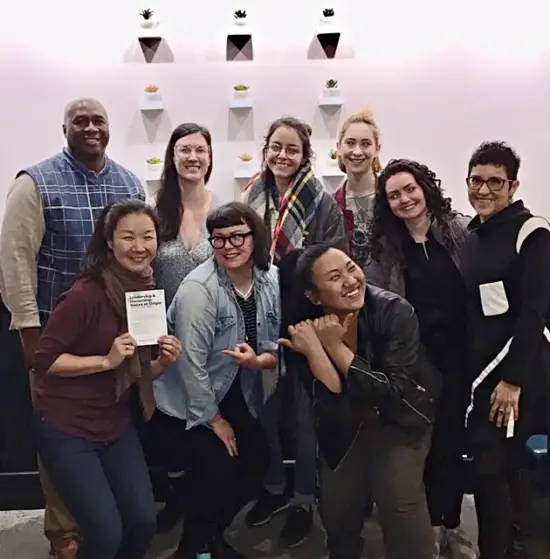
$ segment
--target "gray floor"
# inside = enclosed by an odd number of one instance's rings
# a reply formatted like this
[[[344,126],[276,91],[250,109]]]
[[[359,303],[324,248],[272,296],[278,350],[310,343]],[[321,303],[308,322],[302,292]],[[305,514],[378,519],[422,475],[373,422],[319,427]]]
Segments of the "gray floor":
[[[228,535],[235,547],[251,559],[278,558],[315,559],[325,557],[324,534],[317,519],[313,533],[303,545],[288,552],[277,549],[276,542],[278,533],[281,528],[283,519],[278,518],[264,527],[249,530],[244,527],[241,516],[235,522]],[[48,559],[48,545],[42,534],[42,511],[21,511],[19,512],[0,512],[0,559]],[[384,555],[379,526],[374,519],[365,523],[364,535],[366,540],[364,559],[383,559]],[[167,559],[173,551],[177,542],[178,534],[176,529],[173,533],[156,539],[146,559]],[[464,528],[469,536],[475,540],[476,534],[475,515],[471,499],[466,497],[463,515]]]

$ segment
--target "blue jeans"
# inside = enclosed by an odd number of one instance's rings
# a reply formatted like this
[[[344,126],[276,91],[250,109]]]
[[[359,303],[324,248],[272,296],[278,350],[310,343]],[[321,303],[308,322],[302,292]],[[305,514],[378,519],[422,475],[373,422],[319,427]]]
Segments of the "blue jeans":
[[[38,450],[41,460],[60,496],[79,526],[82,541],[77,559],[142,559],[146,552],[156,531],[156,508],[150,478],[140,442],[133,424],[115,441],[108,443],[93,442],[70,434],[56,427],[39,416],[34,417],[34,428]]]
[[[291,499],[291,505],[313,504],[315,496],[317,477],[317,460],[316,456],[317,442],[311,405],[311,401],[305,389],[295,374],[287,380],[292,383],[293,401],[293,410],[296,415],[296,462],[294,470],[294,493]],[[280,383],[275,392],[266,403],[260,418],[268,439],[270,454],[270,463],[268,471],[264,479],[264,488],[272,494],[283,494],[286,489],[286,479],[281,446],[279,426],[282,412],[283,403],[284,383]]]

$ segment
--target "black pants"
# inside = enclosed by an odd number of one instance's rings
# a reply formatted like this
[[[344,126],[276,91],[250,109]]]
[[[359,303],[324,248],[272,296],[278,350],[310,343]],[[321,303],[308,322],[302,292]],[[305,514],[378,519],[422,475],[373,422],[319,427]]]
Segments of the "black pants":
[[[511,550],[512,545],[522,547],[530,558],[528,549],[534,545],[534,535],[532,534],[533,502],[530,481],[524,464],[525,454],[524,441],[513,438],[496,442],[476,452],[475,458],[475,480],[474,493],[479,532],[478,541],[480,552],[480,559],[503,559]]]
[[[268,465],[269,457],[266,435],[260,423],[250,414],[241,395],[232,395],[220,405],[220,411],[233,427],[237,441],[238,456],[231,457],[217,435],[209,427],[197,426],[187,430],[185,422],[157,411],[152,420],[152,430],[158,434],[157,444],[162,441],[171,467],[186,470],[183,478],[186,489],[176,492],[188,500],[185,504],[186,514],[178,553],[187,556],[194,556],[204,544],[222,535],[243,507],[259,494]]]
[[[462,455],[464,450],[465,428],[465,416],[467,404],[468,388],[461,378],[457,375],[445,379],[439,402],[430,449],[427,459],[424,479],[432,526],[443,526],[449,529],[455,529],[460,525],[464,486],[464,469]]]

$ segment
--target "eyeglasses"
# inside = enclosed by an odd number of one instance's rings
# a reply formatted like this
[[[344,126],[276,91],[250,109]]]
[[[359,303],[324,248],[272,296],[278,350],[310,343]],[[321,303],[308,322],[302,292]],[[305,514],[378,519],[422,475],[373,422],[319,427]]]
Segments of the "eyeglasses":
[[[227,240],[235,248],[242,247],[247,237],[254,235],[251,231],[244,233],[235,233],[230,235],[226,237],[217,235],[209,237],[209,241],[212,247],[216,249],[221,249],[226,246]]]
[[[195,152],[197,156],[204,156],[209,154],[209,150],[208,146],[200,146],[196,147],[188,146],[177,146],[175,149],[176,154],[183,156],[188,156]]]
[[[498,177],[489,177],[487,180],[475,175],[466,178],[466,182],[468,186],[471,190],[477,191],[481,189],[485,183],[491,192],[496,192],[501,190],[506,183],[514,182],[509,179],[505,179]]]
[[[301,155],[302,151],[298,147],[294,146],[288,146],[284,148],[279,144],[269,144],[269,150],[275,154],[280,154],[283,150],[287,157],[291,159]]]

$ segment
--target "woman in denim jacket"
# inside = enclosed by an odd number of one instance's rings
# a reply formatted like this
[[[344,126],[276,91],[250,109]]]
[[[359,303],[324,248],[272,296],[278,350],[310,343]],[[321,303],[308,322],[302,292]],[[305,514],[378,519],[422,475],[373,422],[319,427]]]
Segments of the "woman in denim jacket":
[[[183,280],[168,311],[169,326],[181,339],[184,348],[180,358],[167,372],[165,380],[154,384],[158,410],[157,425],[166,431],[163,438],[171,441],[172,458],[185,470],[189,485],[187,511],[177,557],[194,559],[198,552],[209,552],[218,559],[235,559],[241,555],[225,541],[223,533],[243,506],[261,489],[269,458],[266,436],[257,416],[277,382],[277,343],[280,327],[280,305],[278,269],[270,263],[268,230],[254,210],[241,203],[234,202],[222,206],[208,216],[207,227],[214,256],[198,267]]]
[[[373,231],[371,239],[372,259],[366,268],[367,282],[394,292],[406,298],[414,307],[419,320],[421,339],[432,361],[442,373],[444,381],[433,433],[431,448],[426,461],[425,484],[435,539],[434,558],[438,558],[447,546],[453,559],[472,559],[475,551],[459,529],[463,493],[462,472],[462,443],[469,389],[466,372],[466,294],[461,271],[466,244],[470,236],[467,227],[470,219],[452,210],[450,199],[445,197],[435,174],[426,166],[411,160],[399,159],[391,161],[381,173],[375,198]]]

